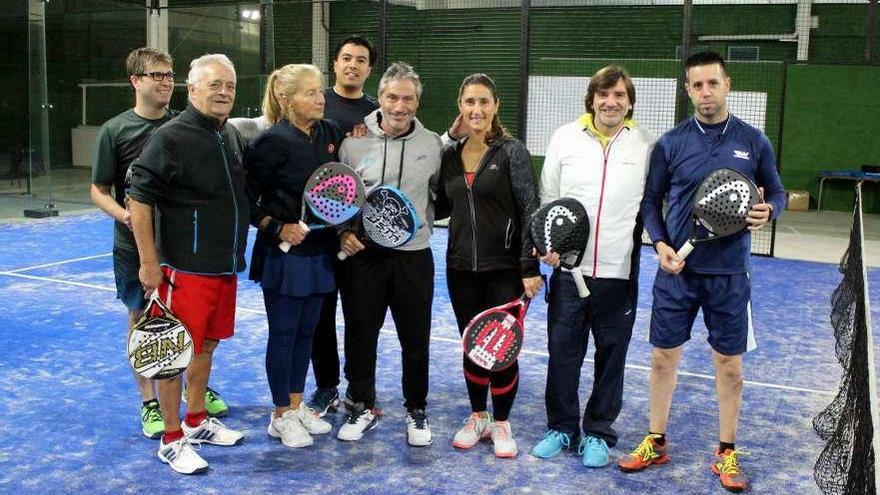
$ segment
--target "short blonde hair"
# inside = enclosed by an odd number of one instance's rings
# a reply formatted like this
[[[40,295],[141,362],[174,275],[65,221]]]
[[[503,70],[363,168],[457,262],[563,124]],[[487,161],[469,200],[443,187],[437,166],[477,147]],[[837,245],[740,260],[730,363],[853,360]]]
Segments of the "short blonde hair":
[[[264,96],[262,106],[263,115],[272,126],[286,116],[280,101],[284,96],[294,95],[300,88],[304,79],[311,76],[323,81],[323,75],[319,68],[310,64],[287,64],[271,73],[265,87]]]

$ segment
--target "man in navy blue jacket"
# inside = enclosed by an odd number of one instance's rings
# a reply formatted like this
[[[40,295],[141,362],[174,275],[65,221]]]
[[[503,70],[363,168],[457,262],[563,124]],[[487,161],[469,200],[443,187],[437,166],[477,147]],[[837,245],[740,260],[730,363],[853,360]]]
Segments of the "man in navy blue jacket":
[[[753,179],[763,190],[765,201],[752,207],[747,219],[751,230],[759,229],[781,213],[785,206],[785,192],[778,174],[771,144],[764,133],[728,113],[727,98],[731,85],[722,56],[706,51],[693,55],[685,62],[686,87],[695,109],[694,117],[682,122],[659,139],[652,152],[646,188],[641,206],[645,224],[659,256],[660,266],[654,282],[650,338],[653,347],[649,433],[632,453],[620,459],[619,468],[626,472],[639,471],[653,464],[662,464],[669,461],[666,440],[666,428],[677,376],[677,367],[698,310],[702,308],[716,371],[716,387],[719,404],[719,445],[711,468],[725,489],[738,492],[747,488],[748,483],[738,464],[735,440],[742,395],[742,354],[755,347],[750,316],[750,251],[751,237],[749,232],[727,239],[701,245],[684,262],[675,252],[689,237],[692,199],[702,181],[709,173],[720,168],[732,168]],[[664,196],[667,202],[666,219],[661,215]]]

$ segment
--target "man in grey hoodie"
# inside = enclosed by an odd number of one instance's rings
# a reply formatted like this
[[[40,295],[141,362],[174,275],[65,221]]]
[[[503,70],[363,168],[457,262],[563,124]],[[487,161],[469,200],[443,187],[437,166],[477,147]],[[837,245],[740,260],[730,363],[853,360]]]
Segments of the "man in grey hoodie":
[[[366,116],[367,135],[362,139],[346,139],[340,148],[340,159],[351,166],[363,177],[368,193],[379,186],[390,185],[403,191],[414,205],[421,222],[415,235],[409,242],[395,249],[385,249],[363,244],[353,230],[340,233],[340,248],[351,258],[345,271],[346,282],[342,286],[342,306],[345,318],[345,374],[349,383],[345,402],[350,416],[337,432],[339,440],[358,441],[364,432],[378,425],[379,415],[376,409],[375,377],[378,335],[390,307],[402,350],[402,379],[408,443],[414,446],[428,446],[432,437],[425,412],[428,387],[428,365],[434,266],[429,242],[434,218],[434,201],[438,187],[442,146],[439,136],[423,127],[415,117],[422,89],[421,80],[411,66],[400,62],[391,65],[382,76],[378,89],[379,109]]]

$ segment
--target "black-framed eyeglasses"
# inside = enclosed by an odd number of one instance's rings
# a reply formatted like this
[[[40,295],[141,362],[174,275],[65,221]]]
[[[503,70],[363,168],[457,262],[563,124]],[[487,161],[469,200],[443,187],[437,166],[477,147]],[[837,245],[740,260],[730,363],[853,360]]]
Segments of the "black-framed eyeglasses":
[[[174,81],[175,74],[173,71],[165,72],[160,72],[156,71],[154,72],[135,74],[139,77],[149,76],[153,81],[158,82],[162,82],[163,80]]]

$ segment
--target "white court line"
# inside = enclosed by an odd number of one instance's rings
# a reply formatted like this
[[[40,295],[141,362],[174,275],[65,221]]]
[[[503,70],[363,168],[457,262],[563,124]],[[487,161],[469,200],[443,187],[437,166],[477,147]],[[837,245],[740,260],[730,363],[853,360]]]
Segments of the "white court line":
[[[0,276],[4,275],[32,280],[64,284],[106,291],[115,291],[115,289],[91,284],[22,274],[5,271],[0,271]],[[834,396],[838,392],[820,390],[755,381],[744,380],[745,385],[789,391],[807,393],[826,396]],[[715,381],[715,376],[684,371],[679,371],[678,375]],[[265,315],[265,310],[258,310],[237,306],[236,311],[253,314]],[[434,336],[431,340],[461,345],[461,340]],[[522,349],[520,353],[544,357],[549,357],[547,352]],[[650,367],[646,366],[626,364],[625,368],[643,371],[650,371]],[[381,329],[381,333],[396,335],[395,331]],[[585,362],[593,362],[593,359],[586,358]]]
[[[10,274],[37,269],[55,266],[82,261],[83,261],[110,256],[113,254],[111,252],[102,254],[78,258],[32,266],[10,270],[1,273],[6,274]]]
[[[747,385],[807,393],[830,396],[836,395],[836,392],[819,390],[754,381],[744,380],[743,383]],[[709,375],[684,371],[678,371],[678,375],[706,379],[714,382],[715,378],[713,375]],[[550,357],[547,352],[522,349],[519,353],[534,355],[544,357]],[[648,366],[626,364],[625,368],[651,372],[651,368]],[[460,346],[462,341],[443,337],[431,337],[432,340],[454,343]],[[383,329],[382,333],[388,333],[395,334],[397,333]],[[595,362],[591,359],[585,358],[585,362]]]
[[[6,271],[0,271],[0,275],[21,278],[38,281],[56,283],[81,287],[105,291],[115,291],[115,288],[111,288],[103,286],[71,281],[23,274]]]

